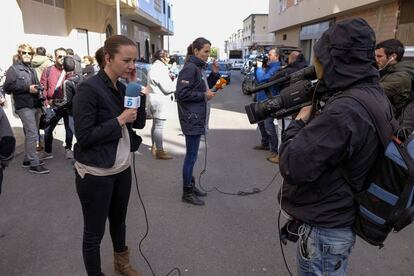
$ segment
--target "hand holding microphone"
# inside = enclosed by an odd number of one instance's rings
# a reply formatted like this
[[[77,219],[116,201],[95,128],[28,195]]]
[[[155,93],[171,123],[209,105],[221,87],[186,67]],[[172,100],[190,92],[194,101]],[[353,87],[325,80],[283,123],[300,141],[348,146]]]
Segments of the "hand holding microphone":
[[[222,78],[220,78],[216,83],[211,90],[213,92],[215,92],[219,90],[224,88],[227,84],[227,83],[226,79]]]
[[[125,125],[125,123],[130,123],[135,121],[137,117],[137,110],[140,106],[140,98],[139,94],[141,90],[141,86],[137,83],[136,82],[132,82],[127,85],[124,101],[124,105],[125,109],[117,118],[121,126]]]

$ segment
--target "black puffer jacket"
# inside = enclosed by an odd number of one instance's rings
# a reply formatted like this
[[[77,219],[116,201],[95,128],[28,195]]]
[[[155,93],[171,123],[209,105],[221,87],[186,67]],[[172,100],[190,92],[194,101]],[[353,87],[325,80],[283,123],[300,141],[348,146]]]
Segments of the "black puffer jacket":
[[[189,60],[180,72],[177,81],[176,97],[178,106],[178,112],[180,123],[182,130],[185,135],[202,135],[205,133],[206,115],[206,103],[205,92],[208,90],[202,77],[202,70],[207,64],[195,56],[190,56]],[[221,75],[212,72],[207,79],[209,88],[212,88]]]
[[[30,85],[34,84],[38,85],[39,83],[36,73],[33,68],[24,64],[19,60],[17,63],[13,65],[7,70],[6,79],[3,88],[7,94],[12,94],[13,96],[15,108],[17,110],[23,108],[37,108],[41,106],[41,103],[37,94],[30,93]]]
[[[283,137],[280,152],[280,171],[284,178],[282,190],[282,208],[292,216],[309,224],[321,227],[332,228],[349,226],[353,224],[355,211],[354,192],[362,189],[369,170],[381,149],[380,142],[374,125],[367,111],[354,99],[336,96],[330,99],[320,115],[306,125],[301,121],[292,121]],[[364,94],[375,102],[380,110],[384,110],[388,119],[392,119],[392,107],[379,85],[377,71],[373,66],[375,60],[374,55],[375,36],[373,31],[363,19],[355,19],[340,22],[328,29],[315,46],[315,53],[324,67],[324,79],[328,88],[345,94],[351,90]],[[346,181],[342,175],[341,170],[342,165],[346,169],[352,188]]]

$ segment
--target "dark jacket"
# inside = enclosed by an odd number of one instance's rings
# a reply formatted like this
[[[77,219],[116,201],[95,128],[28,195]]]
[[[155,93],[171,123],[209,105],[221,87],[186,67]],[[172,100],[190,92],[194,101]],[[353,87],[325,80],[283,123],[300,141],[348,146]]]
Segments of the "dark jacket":
[[[414,63],[410,61],[402,61],[395,64],[386,67],[380,71],[381,78],[380,79],[380,84],[384,91],[387,96],[394,107],[396,117],[399,117],[401,113],[403,108],[412,100],[411,90],[412,82],[412,77],[414,77]]]
[[[202,70],[206,67],[206,63],[194,56],[190,56],[189,61],[184,66],[180,72],[177,81],[176,96],[178,107],[178,112],[180,123],[182,130],[185,135],[202,135],[205,133],[206,115],[206,102],[205,93],[207,89],[205,82],[202,78]],[[221,75],[212,72],[207,79],[209,88],[212,88]]]
[[[63,82],[62,89],[58,91],[60,92],[54,94],[53,99],[53,103],[55,107],[59,108],[63,108],[69,113],[67,114],[72,114],[72,105],[73,99],[80,84],[85,78],[81,75],[79,75],[74,72],[70,72],[66,74],[65,81]]]
[[[274,79],[278,79],[282,77],[285,77],[302,69],[308,66],[308,65],[305,58],[304,58],[303,54],[299,54],[297,58],[293,63],[289,64],[284,68],[279,71],[275,76]]]
[[[16,141],[14,135],[7,117],[2,107],[0,107],[0,193],[1,195],[3,175],[3,170],[8,164],[14,156],[15,148]]]
[[[13,65],[7,70],[6,79],[3,88],[6,93],[13,95],[15,109],[17,110],[23,108],[39,108],[41,105],[38,94],[30,93],[30,85],[37,84],[38,86],[39,82],[36,73],[32,67],[24,64],[20,60],[17,63]]]
[[[84,67],[86,68],[82,68],[82,73],[85,78],[88,78],[94,75],[95,75],[95,69],[93,64],[89,64]]]
[[[353,225],[356,208],[354,193],[362,190],[367,176],[375,159],[381,151],[381,144],[372,120],[366,110],[357,102],[353,99],[339,96],[352,90],[358,93],[364,93],[375,102],[379,109],[384,111],[388,119],[392,118],[392,107],[378,84],[378,71],[373,67],[375,38],[373,31],[362,19],[342,21],[325,32],[315,46],[315,54],[320,60],[324,68],[324,79],[327,85],[331,90],[338,91],[336,95],[328,101],[321,113],[306,125],[301,121],[292,121],[283,136],[280,152],[280,171],[284,178],[281,202],[282,208],[292,216],[309,224],[321,227],[332,228],[349,226]],[[352,185],[348,184],[341,171],[345,169]],[[352,62],[345,60],[349,58]]]
[[[125,85],[118,81],[115,89],[111,81],[104,71],[100,70],[97,75],[85,80],[79,85],[78,90],[73,100],[73,111],[75,130],[77,141],[74,147],[74,156],[76,160],[85,165],[103,168],[108,168],[112,167],[115,161],[119,139],[122,137],[122,129],[118,122],[117,118],[124,110]],[[142,140],[132,129],[131,124],[126,124],[130,133],[131,149],[131,153],[137,150]],[[140,111],[136,121],[145,121],[145,117]]]

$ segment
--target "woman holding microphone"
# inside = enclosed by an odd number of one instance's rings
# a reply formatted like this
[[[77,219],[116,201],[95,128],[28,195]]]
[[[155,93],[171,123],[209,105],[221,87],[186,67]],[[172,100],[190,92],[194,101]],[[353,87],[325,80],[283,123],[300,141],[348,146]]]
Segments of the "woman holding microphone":
[[[108,217],[114,253],[114,265],[115,271],[124,275],[141,275],[129,265],[129,250],[126,244],[126,216],[131,187],[131,163],[132,155],[138,148],[142,140],[132,129],[132,123],[141,120],[145,120],[145,116],[137,116],[137,109],[124,108],[125,86],[118,79],[122,78],[130,82],[136,82],[136,74],[135,63],[137,55],[137,48],[133,41],[122,35],[113,35],[106,40],[104,46],[104,53],[105,67],[96,74],[81,83],[73,101],[73,113],[77,142],[74,148],[76,183],[76,189],[81,203],[84,220],[83,247],[83,258],[88,275],[104,275],[101,270],[100,253],[100,244],[105,231],[105,224]]]
[[[182,131],[185,136],[186,148],[186,153],[183,168],[183,192],[182,201],[195,205],[205,205],[204,201],[198,197],[207,195],[195,187],[195,182],[193,176],[193,169],[197,158],[201,135],[205,135],[207,114],[207,101],[211,100],[216,94],[210,90],[219,78],[218,67],[216,63],[212,63],[212,71],[208,78],[206,77],[205,70],[210,53],[211,43],[206,38],[199,37],[188,47],[187,52],[186,62],[178,77],[176,93],[177,99],[179,119]]]

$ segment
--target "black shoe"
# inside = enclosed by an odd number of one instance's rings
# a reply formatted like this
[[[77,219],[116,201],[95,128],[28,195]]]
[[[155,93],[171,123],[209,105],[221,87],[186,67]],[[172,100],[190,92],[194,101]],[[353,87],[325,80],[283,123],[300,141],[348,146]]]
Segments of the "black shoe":
[[[30,167],[31,163],[30,161],[26,160],[27,161],[23,161],[22,166],[24,168]],[[39,160],[39,165],[43,165],[45,164],[43,160]]]
[[[194,194],[198,197],[203,197],[207,196],[207,193],[202,191],[195,186],[195,179],[193,175],[191,182],[193,189]]]
[[[205,202],[197,197],[193,191],[193,187],[184,187],[184,191],[182,197],[182,201],[188,203],[199,206],[201,206],[205,205]]]
[[[30,166],[29,172],[37,174],[48,174],[49,172],[50,171],[41,165],[36,165],[38,166]]]

